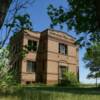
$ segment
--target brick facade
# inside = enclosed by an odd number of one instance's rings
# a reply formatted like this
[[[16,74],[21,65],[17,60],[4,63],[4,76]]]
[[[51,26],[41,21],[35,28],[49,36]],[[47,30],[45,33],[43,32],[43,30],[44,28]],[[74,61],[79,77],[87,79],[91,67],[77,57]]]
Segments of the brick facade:
[[[29,83],[36,83],[34,82],[41,83],[50,84],[54,84],[59,82],[60,78],[61,77],[60,72],[66,69],[73,72],[77,75],[78,71],[78,48],[75,44],[75,38],[74,38],[66,33],[60,32],[61,31],[57,31],[50,29],[48,29],[42,32],[33,32],[26,30],[24,32],[23,31],[21,37],[19,34],[17,38],[10,41],[10,43],[12,47],[15,46],[15,49],[19,41],[20,46],[18,47],[21,48],[26,45],[28,45],[28,41],[31,40],[36,42],[37,49],[36,51],[32,51],[28,52],[29,53],[25,55],[24,59],[19,59],[18,55],[14,56],[16,55],[12,53],[13,57],[15,56],[15,58],[18,57],[19,65],[19,67],[18,67],[20,70],[18,75],[20,79],[19,79],[22,84]],[[27,69],[28,65],[27,63],[28,61],[35,62],[35,63],[29,63],[30,69],[28,69],[28,70],[32,70],[31,69],[32,64],[36,67],[35,70],[36,71],[31,72],[27,72]],[[63,53],[60,53],[60,49],[61,51]],[[60,46],[61,43],[61,48]],[[64,69],[59,69],[62,68]],[[35,65],[36,63],[36,66]]]

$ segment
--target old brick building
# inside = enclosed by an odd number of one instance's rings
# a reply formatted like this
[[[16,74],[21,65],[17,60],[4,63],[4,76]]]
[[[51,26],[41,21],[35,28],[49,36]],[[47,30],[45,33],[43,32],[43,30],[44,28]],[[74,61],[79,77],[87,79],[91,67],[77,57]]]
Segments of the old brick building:
[[[52,84],[60,82],[62,79],[63,81],[63,72],[67,71],[71,71],[75,73],[77,76],[78,70],[78,47],[74,44],[76,39],[66,33],[50,29],[46,29],[45,31],[41,32],[34,32],[27,30],[17,35],[16,38],[11,39],[10,43],[12,47],[11,55],[12,54],[11,60],[14,61],[13,64],[14,67],[13,68],[17,70],[18,74],[17,75],[18,78],[22,84],[29,83],[39,82],[48,84]],[[20,58],[18,55],[19,52],[18,51],[25,46],[25,45],[33,46],[33,50],[32,48],[30,49],[29,47],[29,52],[25,55],[24,59],[20,59]]]

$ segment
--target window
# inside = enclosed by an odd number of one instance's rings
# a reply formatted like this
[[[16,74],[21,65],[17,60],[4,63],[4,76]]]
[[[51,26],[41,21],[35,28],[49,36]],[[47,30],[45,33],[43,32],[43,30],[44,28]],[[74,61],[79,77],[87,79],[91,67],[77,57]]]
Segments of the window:
[[[59,66],[59,78],[60,80],[64,80],[65,78],[65,73],[68,72],[68,67],[64,66]]]
[[[36,51],[37,49],[37,42],[32,40],[28,40],[28,50],[31,51]]]
[[[31,61],[27,61],[27,72],[32,73],[30,72],[35,72],[36,68],[36,62]]]
[[[67,54],[67,45],[60,43],[59,44],[59,53],[64,54],[64,55]]]

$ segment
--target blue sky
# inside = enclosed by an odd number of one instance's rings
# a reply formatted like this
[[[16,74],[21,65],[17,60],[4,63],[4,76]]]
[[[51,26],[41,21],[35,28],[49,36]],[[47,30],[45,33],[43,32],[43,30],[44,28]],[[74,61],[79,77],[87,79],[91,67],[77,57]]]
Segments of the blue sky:
[[[37,0],[25,11],[28,12],[30,14],[33,25],[34,31],[42,31],[46,29],[47,28],[49,28],[51,22],[48,15],[47,14],[47,8],[49,4],[52,4],[56,7],[58,7],[62,5],[66,10],[68,7],[67,0]],[[83,58],[85,51],[84,47],[83,49],[80,49],[79,54],[79,62],[80,78],[80,82],[83,83],[95,83],[95,80],[91,79],[88,80],[86,77],[89,71],[87,71],[89,70],[85,68],[85,65],[83,61]],[[76,35],[74,31],[72,31],[68,30],[66,24],[62,30],[58,27],[57,27],[54,29],[60,30],[64,32],[66,32],[71,35],[75,37],[76,37]]]
[[[26,11],[23,12],[29,13],[30,16],[33,24],[33,27],[34,31],[42,31],[46,29],[47,28],[49,28],[51,22],[48,15],[47,14],[47,8],[49,4],[52,4],[56,7],[62,6],[66,8],[67,9],[68,9],[68,5],[66,1],[68,0],[34,0],[36,1],[32,4],[31,5],[31,6],[24,10]],[[85,67],[85,63],[84,65],[83,59],[82,61],[85,51],[84,47],[83,49],[80,49],[79,54],[79,61],[80,77],[80,82],[83,83],[93,83],[96,81],[91,79],[91,80],[86,79],[87,73],[89,72]],[[77,37],[74,31],[72,29],[71,31],[67,29],[67,25],[66,24],[62,30],[58,27],[54,28],[61,31],[66,32],[71,35],[75,37]]]

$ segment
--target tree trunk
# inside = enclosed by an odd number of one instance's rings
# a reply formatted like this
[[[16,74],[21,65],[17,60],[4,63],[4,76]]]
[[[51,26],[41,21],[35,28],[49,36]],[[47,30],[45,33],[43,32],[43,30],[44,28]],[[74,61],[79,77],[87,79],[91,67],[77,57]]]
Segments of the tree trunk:
[[[100,0],[95,0],[95,4],[96,10],[97,21],[100,28]]]
[[[12,0],[0,0],[0,29],[3,23],[8,9]]]
[[[96,88],[97,86],[97,76],[96,78]]]

